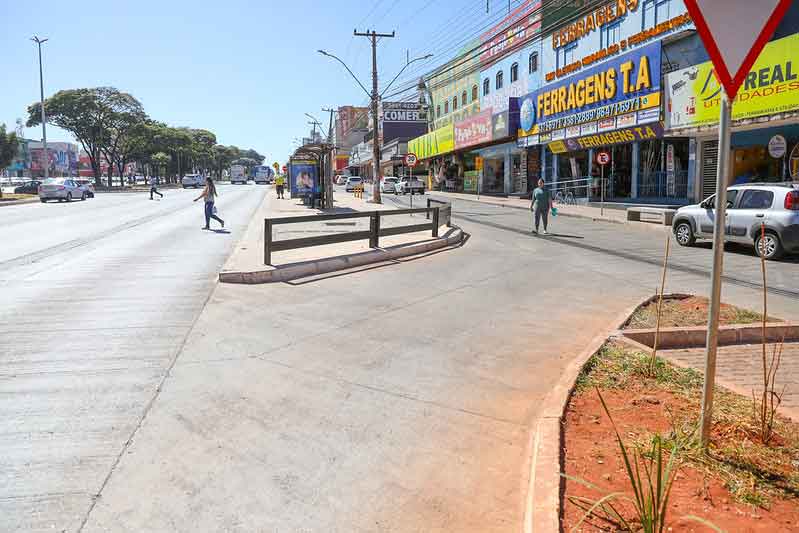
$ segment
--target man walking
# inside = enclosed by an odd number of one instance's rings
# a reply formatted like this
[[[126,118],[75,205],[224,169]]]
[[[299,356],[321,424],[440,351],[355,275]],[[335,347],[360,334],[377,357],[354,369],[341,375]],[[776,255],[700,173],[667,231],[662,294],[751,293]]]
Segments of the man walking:
[[[285,176],[279,174],[275,179],[276,190],[278,199],[284,199]]]
[[[153,194],[157,194],[161,199],[164,195],[158,191],[157,188],[157,179],[154,175],[151,179],[150,196],[150,200],[153,200]]]
[[[539,226],[542,218],[544,227],[543,235],[547,235],[548,219],[549,212],[552,207],[552,201],[551,192],[545,187],[545,183],[543,179],[538,179],[538,186],[534,191],[532,196],[533,200],[531,206],[533,212],[534,224],[533,234],[538,234]]]

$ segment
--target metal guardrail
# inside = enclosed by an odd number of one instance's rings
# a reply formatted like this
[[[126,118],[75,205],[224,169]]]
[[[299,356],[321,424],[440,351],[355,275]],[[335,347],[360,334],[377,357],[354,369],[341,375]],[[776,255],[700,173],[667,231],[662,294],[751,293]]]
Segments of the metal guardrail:
[[[443,221],[444,224],[449,228],[451,227],[452,211],[452,207],[451,203],[439,200],[434,199],[427,197],[427,208],[431,210],[431,204],[435,203],[441,205],[439,213],[439,221]],[[429,220],[429,212],[426,216]]]
[[[433,237],[438,237],[442,210],[441,206],[423,208],[336,214],[311,215],[292,217],[268,218],[264,219],[264,264],[271,265],[271,256],[273,252],[368,239],[370,248],[378,248],[380,237],[431,230]],[[277,225],[352,219],[358,218],[370,218],[370,230],[311,237],[297,238],[275,241],[273,234],[273,228]],[[431,222],[387,228],[381,228],[381,219],[388,216],[407,215],[417,213],[425,213],[428,220],[432,214]],[[444,212],[448,227],[451,217],[451,206]]]

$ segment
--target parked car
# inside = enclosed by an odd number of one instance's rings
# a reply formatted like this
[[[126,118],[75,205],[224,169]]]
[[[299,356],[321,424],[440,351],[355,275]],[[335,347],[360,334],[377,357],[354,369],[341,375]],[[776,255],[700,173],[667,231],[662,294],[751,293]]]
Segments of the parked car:
[[[725,241],[746,244],[754,246],[756,253],[767,259],[777,259],[785,253],[799,253],[799,187],[789,184],[747,184],[729,187],[727,191],[727,208],[725,222]],[[715,194],[698,204],[685,206],[676,211],[673,223],[673,231],[678,244],[691,247],[697,239],[709,239],[713,237],[715,214]],[[760,228],[765,223],[765,236]]]
[[[363,180],[359,177],[348,177],[345,186],[345,192],[353,192],[356,186],[363,187]]]
[[[195,188],[204,187],[206,182],[205,176],[198,174],[186,174],[181,180],[183,188]]]
[[[94,181],[87,179],[77,179],[76,182],[86,193],[88,198],[95,198],[95,192]]]
[[[409,193],[414,194],[424,194],[425,190],[424,183],[416,177],[401,177],[395,184],[395,190],[396,194],[405,194]]]
[[[42,203],[52,200],[65,201],[69,202],[75,199],[85,200],[89,194],[74,180],[70,178],[49,178],[42,183],[39,188],[39,196]]]
[[[382,179],[380,188],[382,193],[396,193],[396,185],[399,180],[397,177],[387,176]]]
[[[349,177],[350,176],[344,175],[338,175],[334,176],[334,183],[338,185],[344,185]]]
[[[40,186],[42,182],[41,180],[32,180],[14,188],[14,194],[38,194]]]

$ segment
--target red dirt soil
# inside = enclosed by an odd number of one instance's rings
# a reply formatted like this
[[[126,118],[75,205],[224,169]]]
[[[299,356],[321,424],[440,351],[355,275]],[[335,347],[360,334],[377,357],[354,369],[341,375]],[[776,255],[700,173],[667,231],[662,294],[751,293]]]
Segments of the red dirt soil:
[[[694,515],[707,520],[729,533],[767,532],[771,533],[799,531],[799,503],[795,500],[782,500],[772,497],[769,510],[735,502],[720,480],[709,477],[688,465],[682,465],[673,486],[669,506],[667,532],[712,532],[711,528],[698,523],[682,520],[683,516]],[[603,492],[599,493],[571,480],[565,480],[565,496],[580,496],[597,499],[609,493],[620,491],[631,496],[630,486],[612,427],[595,392],[591,390],[572,398],[567,410],[565,428],[565,474],[588,481],[602,488]],[[667,407],[675,412],[688,406],[686,401],[667,392],[659,390],[643,392],[633,387],[624,390],[606,390],[602,393],[620,433],[629,449],[632,441],[643,433],[665,433],[671,427]],[[564,498],[563,531],[569,532],[585,513]],[[612,527],[595,520],[591,523],[583,522],[577,531],[612,531]],[[623,514],[628,520],[632,517],[630,505],[614,502],[615,507],[627,510]]]

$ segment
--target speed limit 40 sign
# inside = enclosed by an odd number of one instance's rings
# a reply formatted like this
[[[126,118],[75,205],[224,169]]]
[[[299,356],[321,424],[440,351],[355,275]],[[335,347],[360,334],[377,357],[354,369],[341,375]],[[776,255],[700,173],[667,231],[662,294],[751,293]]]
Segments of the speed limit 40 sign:
[[[417,155],[413,153],[409,153],[404,156],[403,161],[405,165],[410,167],[414,167],[417,165],[418,161]]]
[[[604,166],[608,164],[610,162],[611,158],[610,153],[606,151],[598,151],[596,155],[596,161],[599,165]]]

